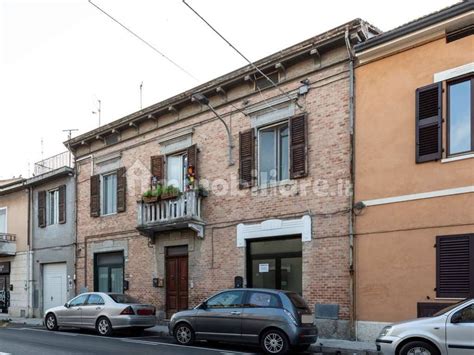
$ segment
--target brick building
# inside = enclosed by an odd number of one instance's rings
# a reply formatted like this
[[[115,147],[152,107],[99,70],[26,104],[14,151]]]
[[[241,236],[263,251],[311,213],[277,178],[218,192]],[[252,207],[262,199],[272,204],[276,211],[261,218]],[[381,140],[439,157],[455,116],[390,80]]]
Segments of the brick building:
[[[157,306],[163,316],[196,304],[216,290],[233,287],[242,278],[243,286],[289,289],[303,294],[313,308],[316,303],[335,305],[337,320],[319,321],[324,333],[348,336],[352,325],[351,240],[351,65],[350,47],[378,32],[361,20],[355,20],[255,62],[280,88],[275,88],[251,66],[247,66],[70,140],[66,144],[75,155],[77,174],[77,291],[122,291]]]

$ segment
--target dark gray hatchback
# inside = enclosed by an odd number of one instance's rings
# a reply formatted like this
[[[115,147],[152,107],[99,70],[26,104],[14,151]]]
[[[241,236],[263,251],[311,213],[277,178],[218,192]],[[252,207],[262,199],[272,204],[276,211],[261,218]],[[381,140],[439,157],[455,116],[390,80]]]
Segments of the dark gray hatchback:
[[[311,312],[303,298],[297,293],[286,291],[267,289],[230,289],[219,292],[193,309],[179,312],[172,316],[169,325],[169,331],[179,344],[190,345],[196,340],[202,340],[243,343],[259,345],[267,354],[286,354],[290,349],[302,351],[308,349],[311,344],[316,342],[318,334]]]

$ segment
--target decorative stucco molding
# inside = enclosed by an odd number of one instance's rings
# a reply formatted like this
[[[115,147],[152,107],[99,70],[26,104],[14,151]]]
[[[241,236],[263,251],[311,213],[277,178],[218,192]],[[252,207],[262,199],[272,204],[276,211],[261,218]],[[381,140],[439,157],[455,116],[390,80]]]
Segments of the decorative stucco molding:
[[[285,220],[275,219],[266,220],[257,224],[242,224],[237,225],[237,247],[246,247],[246,239],[264,238],[269,237],[293,235],[301,234],[301,238],[303,242],[311,241],[311,218],[308,214],[298,219]]]

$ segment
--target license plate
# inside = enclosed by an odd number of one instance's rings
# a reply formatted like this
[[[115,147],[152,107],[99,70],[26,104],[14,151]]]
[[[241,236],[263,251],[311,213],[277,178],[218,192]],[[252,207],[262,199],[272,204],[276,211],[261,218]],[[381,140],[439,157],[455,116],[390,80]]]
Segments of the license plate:
[[[301,320],[303,324],[312,324],[314,320],[313,317],[313,315],[309,315],[305,314],[301,316]]]

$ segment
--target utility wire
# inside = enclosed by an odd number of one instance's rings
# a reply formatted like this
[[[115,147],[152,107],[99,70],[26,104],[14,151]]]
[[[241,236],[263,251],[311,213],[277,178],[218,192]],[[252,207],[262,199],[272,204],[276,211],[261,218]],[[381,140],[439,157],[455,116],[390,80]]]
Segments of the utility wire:
[[[144,39],[134,32],[129,28],[113,17],[104,10],[90,0],[88,2],[104,14],[122,27],[135,37],[145,44],[164,58],[190,77],[194,79],[195,81],[199,82],[199,80],[189,72],[182,67],[155,47],[150,43]]]
[[[231,43],[205,19],[193,8],[184,0],[181,1],[193,12],[210,28],[235,51],[245,60],[260,74],[267,80],[276,88],[283,94],[291,100],[293,100],[287,92],[286,92],[280,87],[270,78],[262,71]],[[301,109],[303,107],[296,101],[296,105]]]

